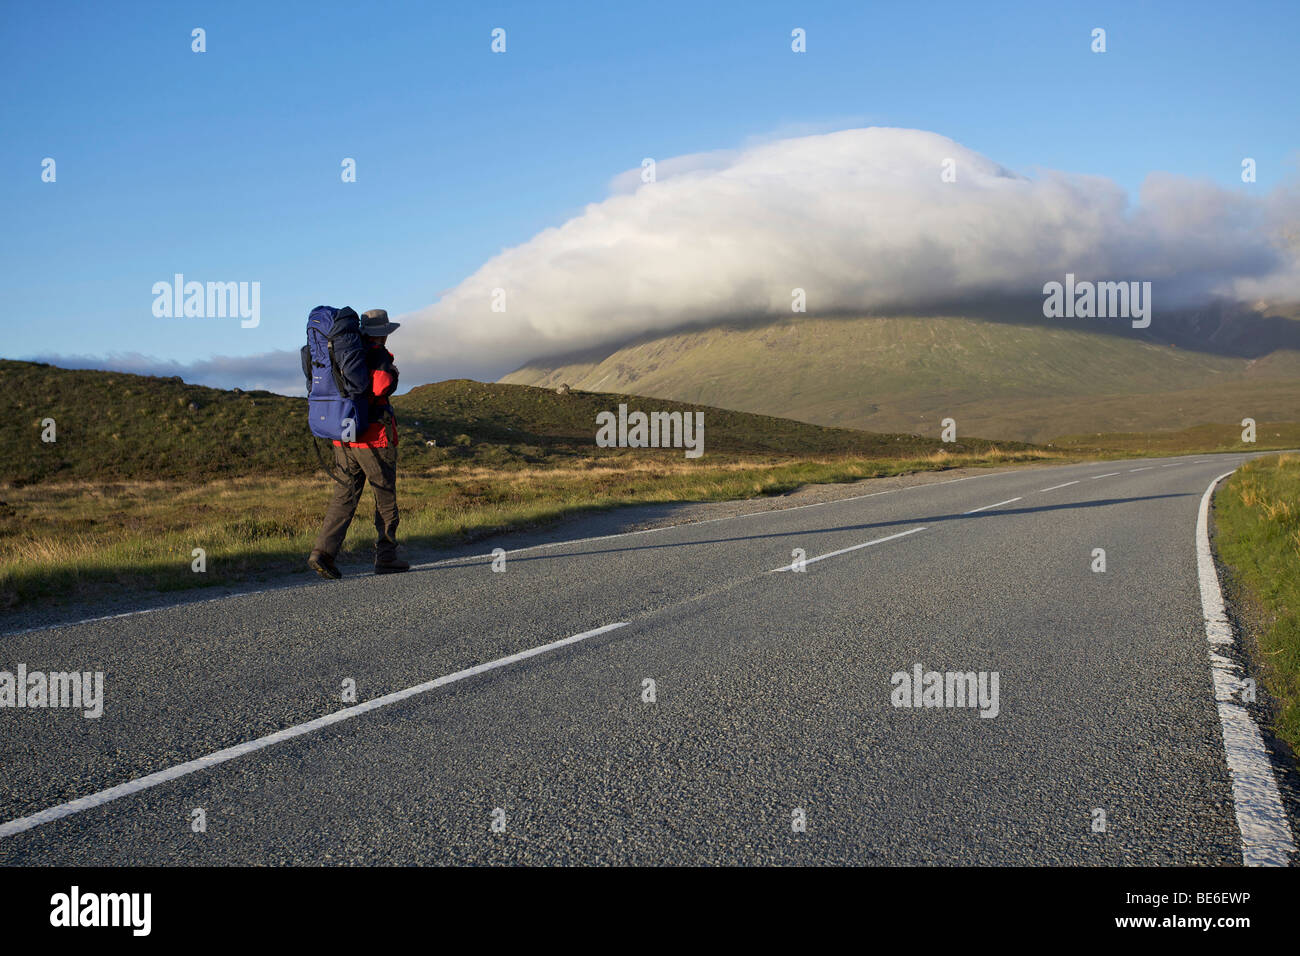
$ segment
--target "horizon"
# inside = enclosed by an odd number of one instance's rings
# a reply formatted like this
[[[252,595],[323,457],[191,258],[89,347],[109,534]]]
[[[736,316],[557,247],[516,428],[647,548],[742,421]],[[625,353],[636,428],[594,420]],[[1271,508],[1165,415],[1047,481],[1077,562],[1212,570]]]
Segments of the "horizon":
[[[691,11],[685,31],[669,13],[648,20],[586,4],[582,18],[556,25],[524,4],[432,14],[396,4],[383,22],[359,22],[343,4],[215,11],[180,5],[125,19],[103,10],[16,11],[1,42],[15,95],[5,106],[5,201],[13,223],[4,241],[12,309],[40,323],[9,321],[5,357],[180,377],[196,383],[301,393],[295,361],[307,312],[318,303],[385,309],[404,326],[391,344],[416,382],[462,377],[491,381],[531,360],[713,321],[780,315],[780,291],[755,289],[755,278],[790,265],[784,288],[809,287],[809,317],[878,304],[893,266],[872,274],[861,264],[897,257],[912,273],[889,294],[905,306],[964,254],[956,244],[927,259],[932,240],[959,232],[967,220],[1012,222],[1011,235],[982,237],[993,253],[951,283],[949,302],[985,291],[1030,293],[1046,280],[1131,263],[1193,299],[1248,284],[1297,289],[1295,263],[1274,245],[1237,249],[1241,237],[1295,224],[1299,96],[1285,66],[1300,11],[1283,3],[1224,11],[1205,3],[1168,11],[1078,4],[1043,12],[1026,3],[995,23],[953,4],[921,13],[781,9],[776,5]],[[158,315],[155,288],[173,278],[257,286],[259,319]],[[895,224],[944,206],[932,165],[956,155],[964,206],[934,214],[911,241],[882,218],[876,237],[860,235],[860,215],[896,197]],[[1039,255],[1047,222],[1101,216],[1089,246]],[[346,38],[349,69],[305,69],[283,49],[331,50]],[[699,276],[683,270],[665,287],[655,249],[699,262]],[[500,286],[522,303],[505,319],[492,312],[486,293]],[[761,218],[727,232],[758,198],[771,201]],[[780,238],[802,227],[819,248],[787,247]],[[647,158],[658,164],[653,197],[638,178]],[[806,30],[806,52],[791,51],[791,29]],[[1094,28],[1106,29],[1104,55],[1089,49]],[[506,52],[491,51],[494,28],[507,30]],[[1184,231],[1205,232],[1203,247],[1187,250]],[[750,196],[731,194],[740,181],[764,183]],[[203,28],[204,52],[193,52],[192,28]],[[56,161],[54,182],[41,181],[46,158]],[[1212,273],[1214,290],[1184,287]],[[1256,179],[1241,182],[1247,156]],[[701,234],[709,244],[683,252]]]

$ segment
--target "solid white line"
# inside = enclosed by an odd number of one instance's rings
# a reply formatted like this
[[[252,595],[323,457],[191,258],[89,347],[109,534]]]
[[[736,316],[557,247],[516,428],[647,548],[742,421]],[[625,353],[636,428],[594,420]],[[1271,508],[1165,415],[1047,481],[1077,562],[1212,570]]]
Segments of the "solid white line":
[[[925,526],[921,526],[899,533],[810,558],[807,558],[802,562],[804,566],[829,558],[900,538],[925,530]],[[767,573],[774,573],[794,570],[795,565],[793,564],[774,569]]]
[[[1042,489],[1039,490],[1040,493],[1055,490],[1073,485],[1079,483],[1079,480],[1072,481]]]
[[[1227,760],[1231,773],[1236,816],[1242,840],[1243,863],[1248,866],[1288,866],[1295,845],[1268,754],[1258,727],[1246,709],[1234,702],[1234,693],[1244,686],[1244,681],[1236,675],[1237,665],[1217,652],[1218,648],[1235,643],[1233,630],[1226,616],[1222,594],[1208,536],[1208,510],[1217,483],[1232,474],[1230,470],[1211,481],[1201,500],[1195,533],[1199,583],[1215,693]]]
[[[1092,480],[1109,477],[1115,476],[1121,474],[1118,472],[1113,473],[1109,473],[1098,475],[1090,476]]]
[[[1022,497],[1016,497],[1008,500],[980,507],[964,513],[966,515],[972,514],[980,512],[1007,504],[1022,500]]]
[[[1134,472],[1138,472],[1147,470],[1151,470],[1156,466],[1147,466],[1139,468],[1130,469],[1130,473]]]
[[[46,823],[100,806],[122,797],[143,791],[202,770],[207,770],[236,758],[376,710],[444,686],[493,670],[626,626],[630,622],[617,622],[462,670],[415,686],[348,707],[321,717],[172,767],[38,812],[0,825],[0,839],[16,834]]]

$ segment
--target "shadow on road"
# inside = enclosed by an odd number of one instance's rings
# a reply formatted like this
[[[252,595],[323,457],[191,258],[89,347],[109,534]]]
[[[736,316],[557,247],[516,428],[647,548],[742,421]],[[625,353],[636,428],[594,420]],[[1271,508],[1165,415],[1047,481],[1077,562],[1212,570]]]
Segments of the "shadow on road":
[[[1199,497],[1191,492],[1162,494],[1030,507],[996,509],[972,514],[958,513],[910,517],[903,519],[837,526],[833,527],[695,540],[685,542],[650,544],[576,552],[561,550],[565,542],[555,542],[547,554],[511,556],[510,562],[542,561],[578,555],[587,556],[732,543],[795,536],[805,538],[815,535],[921,525],[958,520],[977,520],[1018,515],[1102,507],[1172,498]],[[491,564],[490,558],[481,561],[471,560],[418,569],[415,573],[456,569]],[[781,514],[779,510],[759,514]]]

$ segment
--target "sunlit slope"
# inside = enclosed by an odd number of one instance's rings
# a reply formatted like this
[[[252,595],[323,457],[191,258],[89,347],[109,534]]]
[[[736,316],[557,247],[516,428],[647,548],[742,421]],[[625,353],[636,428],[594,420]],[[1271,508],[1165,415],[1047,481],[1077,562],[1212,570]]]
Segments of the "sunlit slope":
[[[289,477],[314,473],[320,466],[307,425],[306,399],[186,384],[182,380],[95,370],[68,370],[44,364],[0,359],[0,444],[10,451],[0,462],[0,484],[26,485],[49,481],[117,481],[129,479],[206,480],[244,476]],[[995,447],[966,431],[956,444],[944,444],[935,436],[870,434],[689,403],[658,402],[650,408],[635,395],[575,392],[559,396],[552,390],[466,380],[451,380],[419,386],[393,399],[400,423],[402,468],[409,472],[469,457],[488,465],[540,461],[548,454],[588,455],[596,452],[597,414],[627,402],[633,410],[704,413],[709,454],[809,457],[845,455],[896,459],[922,457],[938,452],[985,453]],[[48,419],[54,421],[54,442],[40,440]]]
[[[956,317],[906,318],[802,319],[758,327],[732,326],[670,335],[625,347],[603,357],[560,364],[532,363],[502,378],[503,382],[623,392],[708,404],[836,426],[895,432],[935,433],[943,417],[954,417],[963,433],[1037,443],[1066,433],[1169,430],[1209,422],[1239,421],[1243,417],[1277,421],[1300,421],[1300,351],[1287,348],[1253,359],[1198,351],[1077,328],[1011,324]]]

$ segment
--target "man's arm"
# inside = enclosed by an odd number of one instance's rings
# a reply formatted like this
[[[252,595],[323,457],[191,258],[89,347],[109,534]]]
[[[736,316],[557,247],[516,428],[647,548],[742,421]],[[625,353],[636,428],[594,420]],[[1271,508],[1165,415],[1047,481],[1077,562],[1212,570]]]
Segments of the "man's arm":
[[[398,382],[398,371],[392,363],[392,357],[389,353],[373,372],[373,391],[376,399],[385,400],[395,392]]]

